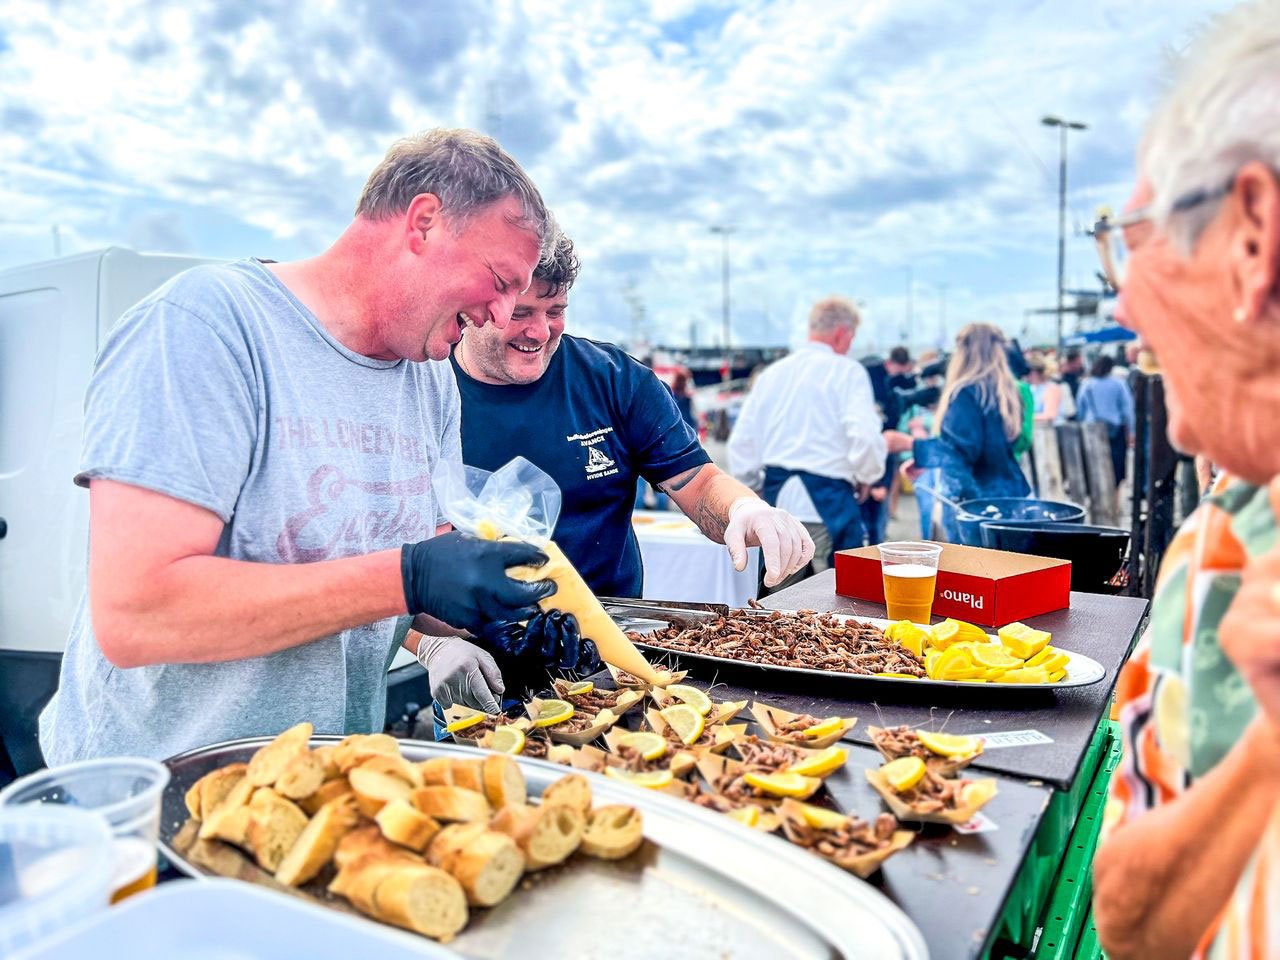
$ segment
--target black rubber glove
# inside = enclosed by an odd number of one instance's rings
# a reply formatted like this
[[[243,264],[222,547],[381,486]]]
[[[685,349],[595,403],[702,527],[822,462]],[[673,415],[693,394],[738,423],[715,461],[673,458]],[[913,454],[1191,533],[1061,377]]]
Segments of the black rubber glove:
[[[496,623],[486,626],[477,636],[504,654],[522,660],[533,660],[547,667],[584,674],[595,673],[601,666],[597,649],[592,641],[582,638],[576,618],[560,611],[549,611],[530,618],[526,626],[516,622]]]
[[[537,602],[557,591],[553,581],[543,580],[525,583],[507,576],[506,569],[518,566],[541,566],[549,558],[535,546],[526,542],[485,540],[459,532],[451,532],[423,541],[403,546],[401,563],[403,587],[409,615],[428,614],[454,627],[477,634],[487,623],[528,620],[538,613]]]

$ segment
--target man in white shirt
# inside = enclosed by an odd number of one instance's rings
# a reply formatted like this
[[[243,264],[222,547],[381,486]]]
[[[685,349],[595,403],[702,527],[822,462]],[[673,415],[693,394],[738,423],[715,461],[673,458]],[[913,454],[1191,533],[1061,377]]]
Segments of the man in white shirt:
[[[860,319],[857,309],[845,298],[831,297],[817,302],[810,312],[808,343],[764,370],[748,395],[728,442],[730,472],[762,491],[762,498],[804,522],[815,542],[814,573],[829,568],[834,551],[863,545],[865,536],[856,489],[881,478],[887,453],[911,450],[911,437],[893,430],[883,430],[867,371],[848,356]]]

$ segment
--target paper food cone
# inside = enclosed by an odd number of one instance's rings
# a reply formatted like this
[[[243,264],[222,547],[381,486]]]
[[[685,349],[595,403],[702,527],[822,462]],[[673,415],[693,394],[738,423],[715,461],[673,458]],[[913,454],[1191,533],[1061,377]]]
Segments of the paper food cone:
[[[819,749],[832,745],[845,737],[856,726],[857,718],[843,718],[840,729],[832,734],[816,738],[808,738],[801,735],[781,735],[776,731],[779,725],[786,723],[801,715],[756,701],[751,704],[751,711],[753,716],[763,729],[767,738],[771,741]]]
[[[811,849],[813,853],[858,876],[863,879],[867,879],[877,871],[886,859],[909,845],[915,838],[916,834],[909,830],[895,830],[887,844],[878,849],[864,853],[856,854],[846,851],[840,851],[833,855],[826,855],[816,849]],[[791,824],[804,822],[798,802],[788,799],[779,807],[778,814],[785,834],[791,838],[788,828]]]
[[[631,710],[644,699],[644,691],[636,689],[619,688],[617,692],[617,701],[614,707],[608,709],[617,717],[621,717]],[[557,697],[572,703],[572,699],[568,697],[567,690],[572,684],[567,681],[559,679],[552,682]]]
[[[816,756],[827,748],[811,749],[787,742],[786,746],[797,750],[806,757]],[[730,744],[730,749],[736,756],[738,760],[746,762],[740,744],[740,740],[736,739]],[[823,773],[811,775],[824,780],[832,774],[843,768],[843,764]],[[776,772],[784,772],[789,767],[782,767]],[[846,757],[847,763],[847,750]]]
[[[563,743],[581,747],[598,738],[618,720],[617,716],[606,708],[598,712],[591,725],[580,731],[571,731],[559,729],[563,724],[555,724],[540,728],[546,731],[550,739],[555,743]],[[539,714],[542,702],[542,698],[534,698],[525,705],[532,722]]]
[[[446,726],[458,720],[478,715],[492,717],[470,707],[455,704],[443,710]],[[484,735],[488,731],[481,728],[482,732],[476,732],[477,727],[470,727],[450,734],[454,741],[469,746],[481,746]],[[531,725],[527,719],[522,717],[516,717],[511,719],[511,725],[519,727],[527,733]]]
[[[686,745],[686,749],[698,756],[703,752],[722,753],[728,749],[732,741],[746,732],[747,724],[728,724],[706,725],[700,739],[693,744]],[[651,708],[645,712],[646,723],[651,730],[666,737],[670,727],[657,709]]]
[[[650,682],[631,676],[624,676],[622,671],[610,663],[606,663],[606,667],[613,679],[616,686],[622,689],[637,689],[643,691],[647,691],[652,688],[660,688],[675,683],[679,683],[687,677],[689,671],[685,670],[673,672],[661,667],[655,667],[656,679]]]
[[[926,766],[934,772],[944,777],[951,778],[960,770],[967,766],[982,752],[981,748],[974,753],[960,757],[947,757],[931,754],[926,760]],[[887,761],[896,759],[907,754],[894,754],[882,748],[877,735],[883,732],[883,728],[872,726],[867,726],[867,733],[876,749]]]
[[[672,748],[668,744],[668,752],[658,760],[658,765],[670,770],[675,777],[684,778],[696,767],[697,756],[689,750]],[[630,732],[615,727],[605,732],[604,737],[605,742],[610,752],[616,753],[618,749],[618,741]]]
[[[920,814],[888,783],[887,779],[880,770],[867,769],[865,773],[868,780],[892,812],[900,821],[954,825],[966,823],[997,793],[997,782],[991,778],[962,782],[961,804],[955,809]]]
[[[698,758],[697,768],[712,793],[719,793],[714,784],[724,775],[735,776],[742,775],[747,769],[741,761],[728,758],[721,755],[708,753]],[[808,799],[822,787],[822,780],[818,778],[804,777],[805,791],[795,799]],[[766,808],[776,807],[786,798],[766,794],[759,797],[754,797],[751,802]]]
[[[732,719],[740,713],[748,704],[747,700],[735,701],[713,702],[711,711],[706,715],[705,722],[708,726],[724,723]],[[667,693],[666,689],[654,687],[651,691],[651,697],[658,706],[663,709],[681,703],[679,699]]]

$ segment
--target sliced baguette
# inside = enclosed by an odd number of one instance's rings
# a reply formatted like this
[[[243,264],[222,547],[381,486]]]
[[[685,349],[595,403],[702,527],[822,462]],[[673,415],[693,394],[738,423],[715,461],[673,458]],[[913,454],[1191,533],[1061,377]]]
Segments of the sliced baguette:
[[[542,794],[542,803],[562,803],[575,808],[585,817],[590,811],[592,804],[592,796],[589,783],[585,777],[579,774],[569,774],[549,785]]]
[[[420,853],[424,850],[441,827],[435,819],[421,812],[407,800],[397,799],[388,803],[380,810],[375,818],[377,825],[386,839]]]
[[[423,786],[421,771],[413,764],[401,757],[384,754],[378,754],[366,758],[359,765],[359,769],[385,773],[400,778],[414,788]]]
[[[482,771],[483,759],[454,759],[451,766],[452,772],[452,783],[456,786],[482,793],[484,792],[484,785]]]
[[[416,764],[420,773],[423,786],[439,785],[448,786],[454,786],[453,769],[454,757],[435,757]]]
[[[361,860],[405,860],[423,862],[422,858],[403,847],[393,843],[385,838],[376,824],[368,823],[353,830],[342,837],[335,851],[333,858],[335,865],[339,871],[344,870]]]
[[[577,849],[583,838],[585,823],[583,815],[575,808],[561,803],[545,803],[537,807],[522,805],[510,805],[500,809],[491,822],[492,829],[510,836],[516,843],[524,855],[527,869],[533,872],[562,863]]]
[[[210,772],[199,779],[187,792],[184,799],[188,810],[192,817],[198,820],[204,820],[226,797],[233,787],[245,777],[248,765],[244,763],[235,763]]]
[[[580,849],[586,855],[605,860],[616,860],[631,855],[643,842],[643,819],[640,810],[626,805],[614,804],[599,807],[592,810],[588,817]]]
[[[283,796],[292,800],[299,800],[315,793],[325,783],[325,766],[323,761],[309,750],[299,754],[289,761],[275,784],[274,789]]]
[[[259,749],[249,761],[246,777],[256,786],[267,787],[274,785],[290,762],[298,755],[307,751],[309,742],[314,730],[313,725],[308,722],[303,722],[283,732],[272,741]]]
[[[370,916],[375,916],[374,894],[378,885],[391,874],[406,867],[425,865],[420,859],[392,855],[387,857],[376,853],[369,853],[361,856],[340,869],[327,887],[329,892],[343,896],[362,912]]]
[[[333,856],[341,839],[357,825],[359,817],[355,797],[347,793],[324,805],[308,823],[275,871],[275,880],[287,886],[298,886],[314,878]]]
[[[523,805],[527,798],[527,784],[519,764],[508,756],[500,754],[495,754],[485,758],[482,762],[483,793],[493,808],[498,810],[508,805]]]
[[[411,801],[418,810],[438,820],[449,821],[487,821],[492,813],[490,806],[484,795],[476,791],[454,786],[427,786],[411,792]]]
[[[493,906],[505,899],[519,881],[524,869],[524,856],[512,839],[479,823],[454,824],[442,830],[428,848],[427,861],[447,871],[461,883],[469,904],[476,906]]]
[[[339,773],[346,773],[370,757],[380,755],[400,756],[398,741],[386,734],[355,734],[347,737],[335,747],[332,759]]]
[[[354,793],[345,775],[338,778],[326,781],[312,794],[296,801],[301,809],[310,816],[314,816],[323,805],[340,796]]]
[[[408,799],[412,791],[411,785],[400,777],[375,770],[367,769],[361,766],[349,769],[347,776],[350,785],[357,798],[361,813],[367,817],[373,818],[387,802],[397,799]]]
[[[245,832],[248,820],[247,806],[256,788],[244,775],[237,781],[211,812],[207,808],[198,835],[200,839],[221,839],[242,846],[246,843]]]
[[[335,760],[335,755],[337,748],[337,744],[328,744],[316,748],[311,752],[323,763],[326,781],[338,778],[343,774],[338,767]]]
[[[459,881],[445,871],[425,865],[405,865],[386,873],[373,891],[373,916],[380,920],[444,942],[453,938],[468,923],[468,910],[465,892]]]
[[[254,794],[249,806],[249,819],[246,831],[246,840],[260,866],[274,874],[286,855],[295,844],[307,825],[307,817],[296,805],[269,788],[259,788]]]

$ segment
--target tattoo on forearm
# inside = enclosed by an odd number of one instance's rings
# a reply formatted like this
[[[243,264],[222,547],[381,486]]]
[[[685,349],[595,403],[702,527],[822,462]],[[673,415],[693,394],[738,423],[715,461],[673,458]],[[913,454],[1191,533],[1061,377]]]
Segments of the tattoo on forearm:
[[[689,484],[703,469],[706,465],[704,464],[683,472],[659,485],[659,489],[669,495],[681,490]]]
[[[724,543],[724,536],[728,523],[726,512],[720,505],[712,502],[705,497],[696,505],[695,514],[692,518],[701,531],[711,540]]]

